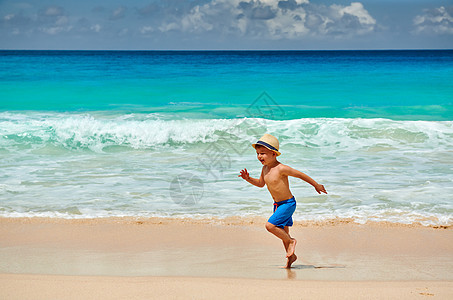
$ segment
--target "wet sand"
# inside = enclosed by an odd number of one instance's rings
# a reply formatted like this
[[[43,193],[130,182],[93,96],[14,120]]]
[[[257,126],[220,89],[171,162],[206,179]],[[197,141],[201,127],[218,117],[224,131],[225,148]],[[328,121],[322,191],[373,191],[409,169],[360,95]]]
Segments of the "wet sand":
[[[296,299],[301,295],[314,299],[326,299],[333,295],[343,299],[365,295],[378,299],[392,297],[413,299],[414,295],[440,297],[439,299],[453,298],[453,230],[449,228],[434,228],[415,225],[409,226],[384,223],[356,224],[346,220],[318,223],[298,223],[290,232],[298,241],[296,252],[299,258],[289,270],[280,268],[285,264],[285,254],[281,242],[264,229],[264,219],[197,220],[189,219],[135,219],[131,218],[71,220],[38,218],[2,218],[0,224],[0,298],[15,299],[28,299],[71,298],[76,290],[83,290],[84,298],[121,298],[127,296],[138,299],[151,298],[184,298],[188,296],[203,299],[216,298],[231,299],[233,290],[238,290],[243,299],[271,298],[286,289],[288,297]],[[74,298],[83,295],[77,292]]]

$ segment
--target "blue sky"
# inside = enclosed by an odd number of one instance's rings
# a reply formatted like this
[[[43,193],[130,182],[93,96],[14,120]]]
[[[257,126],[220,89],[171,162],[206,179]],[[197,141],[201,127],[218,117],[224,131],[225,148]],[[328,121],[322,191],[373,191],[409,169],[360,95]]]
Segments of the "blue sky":
[[[412,49],[453,48],[453,0],[370,0],[354,1],[332,0],[185,0],[140,0],[136,1],[114,0],[82,0],[76,1],[62,0],[58,1],[42,0],[0,0],[0,49],[121,49],[130,50],[191,49]]]

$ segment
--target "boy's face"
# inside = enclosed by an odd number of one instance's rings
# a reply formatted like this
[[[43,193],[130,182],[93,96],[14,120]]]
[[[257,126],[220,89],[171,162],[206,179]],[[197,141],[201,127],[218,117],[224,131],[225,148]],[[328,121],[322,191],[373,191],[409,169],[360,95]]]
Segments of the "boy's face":
[[[272,163],[276,160],[276,154],[275,152],[270,150],[265,147],[257,145],[255,148],[256,150],[258,160],[264,165],[268,165]]]

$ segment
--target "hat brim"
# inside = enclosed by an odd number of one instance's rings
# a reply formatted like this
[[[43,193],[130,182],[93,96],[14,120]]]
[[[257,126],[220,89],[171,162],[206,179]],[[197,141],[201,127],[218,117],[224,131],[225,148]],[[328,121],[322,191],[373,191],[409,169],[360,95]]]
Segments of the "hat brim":
[[[281,153],[273,147],[270,145],[264,142],[260,141],[256,142],[258,143],[252,144],[253,148],[257,149],[256,148],[257,144],[258,146],[262,146],[270,150],[271,151],[275,152],[277,155],[277,156],[281,155]]]

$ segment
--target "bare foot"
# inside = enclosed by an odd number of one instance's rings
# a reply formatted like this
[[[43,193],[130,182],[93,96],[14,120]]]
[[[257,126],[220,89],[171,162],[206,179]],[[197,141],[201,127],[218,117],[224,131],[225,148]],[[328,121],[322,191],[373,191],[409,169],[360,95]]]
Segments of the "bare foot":
[[[288,259],[287,257],[287,263],[285,267],[286,268],[288,269],[291,268],[292,263],[293,263],[297,260],[297,256],[295,254],[291,255]]]
[[[296,239],[292,238],[290,243],[288,247],[286,256],[287,258],[291,257],[294,253],[295,251],[295,247],[297,242]]]

